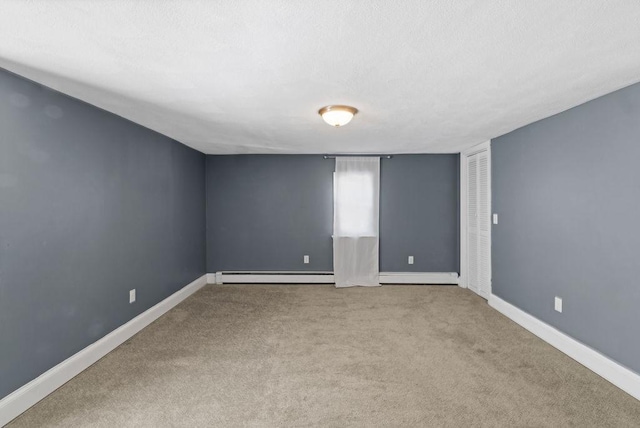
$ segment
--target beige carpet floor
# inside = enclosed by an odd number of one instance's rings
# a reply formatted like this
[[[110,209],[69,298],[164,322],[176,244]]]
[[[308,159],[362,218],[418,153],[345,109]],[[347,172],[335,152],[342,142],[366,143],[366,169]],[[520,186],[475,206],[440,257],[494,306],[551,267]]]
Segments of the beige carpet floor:
[[[382,426],[545,426],[608,427],[640,426],[640,402],[636,400],[499,314],[473,293],[453,286],[387,286],[379,288],[336,289],[331,286],[295,285],[221,285],[205,287],[117,349],[15,420],[10,427],[155,427],[176,426],[195,427]]]

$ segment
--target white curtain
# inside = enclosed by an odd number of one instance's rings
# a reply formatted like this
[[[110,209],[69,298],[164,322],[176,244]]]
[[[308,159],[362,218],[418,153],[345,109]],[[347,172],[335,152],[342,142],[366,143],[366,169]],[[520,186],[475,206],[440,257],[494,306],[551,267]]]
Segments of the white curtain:
[[[336,287],[363,286],[379,286],[379,199],[380,161],[379,157],[336,157],[336,168],[334,176],[334,233],[333,237],[334,257],[334,275]]]

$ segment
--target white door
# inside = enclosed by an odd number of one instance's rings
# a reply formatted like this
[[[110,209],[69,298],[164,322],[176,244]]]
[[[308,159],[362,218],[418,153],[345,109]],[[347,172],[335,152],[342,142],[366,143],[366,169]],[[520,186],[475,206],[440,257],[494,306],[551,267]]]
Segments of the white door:
[[[467,225],[467,248],[468,288],[487,299],[491,293],[491,219],[490,196],[490,155],[488,150],[484,150],[467,157],[467,213],[466,217]]]
[[[479,294],[479,279],[478,254],[479,244],[478,211],[478,159],[477,155],[468,156],[467,165],[468,192],[467,211],[467,227],[468,235],[467,240],[468,250],[467,254],[468,278],[468,288]]]

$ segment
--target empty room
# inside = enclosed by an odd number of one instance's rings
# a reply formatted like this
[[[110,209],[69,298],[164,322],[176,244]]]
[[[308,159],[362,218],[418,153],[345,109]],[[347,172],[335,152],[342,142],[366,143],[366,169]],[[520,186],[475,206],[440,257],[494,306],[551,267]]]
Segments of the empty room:
[[[7,0],[0,3],[0,427],[640,427],[640,2],[633,0],[506,1],[384,0],[361,1]]]

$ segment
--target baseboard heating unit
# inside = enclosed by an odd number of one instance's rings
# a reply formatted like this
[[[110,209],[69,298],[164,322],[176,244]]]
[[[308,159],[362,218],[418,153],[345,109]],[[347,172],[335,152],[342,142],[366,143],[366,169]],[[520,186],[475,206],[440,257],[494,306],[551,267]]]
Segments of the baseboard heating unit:
[[[335,284],[333,272],[286,271],[223,271],[208,275],[208,282],[218,284],[245,283],[276,283],[281,284],[285,283],[310,284],[314,283],[319,284]]]
[[[314,272],[310,271],[222,271],[220,272],[207,274],[207,280],[209,284],[245,284],[256,283],[295,284],[335,284],[333,272],[321,271]],[[459,278],[458,273],[452,272],[380,272],[380,284],[458,284]]]

